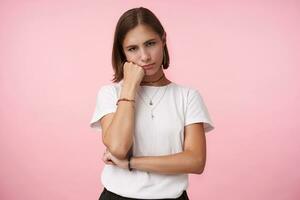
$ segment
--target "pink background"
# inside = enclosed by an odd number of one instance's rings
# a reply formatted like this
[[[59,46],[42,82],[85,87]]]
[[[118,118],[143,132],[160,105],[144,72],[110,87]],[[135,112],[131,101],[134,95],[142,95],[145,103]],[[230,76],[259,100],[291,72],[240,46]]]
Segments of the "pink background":
[[[158,16],[166,30],[171,60],[170,68],[165,73],[174,82],[198,88],[204,99],[217,129],[207,134],[207,161],[204,173],[200,175],[190,175],[190,185],[188,192],[191,200],[251,200],[255,199],[290,200],[300,199],[300,157],[299,153],[300,131],[299,115],[300,73],[300,3],[296,1],[186,1],[86,1],[62,0],[58,1],[42,0],[1,0],[0,5],[0,87],[1,91],[0,162],[0,199],[7,200],[27,199],[34,200],[69,200],[97,199],[102,189],[100,176],[103,165],[101,158],[104,148],[101,141],[101,134],[90,128],[89,123],[95,106],[96,94],[101,85],[110,83],[112,78],[111,55],[113,34],[116,23],[121,14],[131,8],[141,6],[149,8]]]

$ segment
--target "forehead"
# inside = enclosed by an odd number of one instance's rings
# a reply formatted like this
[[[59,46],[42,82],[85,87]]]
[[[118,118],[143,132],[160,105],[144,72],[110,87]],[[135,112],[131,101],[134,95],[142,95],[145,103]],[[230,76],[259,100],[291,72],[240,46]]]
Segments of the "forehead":
[[[123,46],[133,45],[133,44],[137,45],[142,43],[150,39],[158,39],[159,37],[159,35],[155,32],[148,26],[142,25],[138,25],[138,26],[126,33],[123,43]]]

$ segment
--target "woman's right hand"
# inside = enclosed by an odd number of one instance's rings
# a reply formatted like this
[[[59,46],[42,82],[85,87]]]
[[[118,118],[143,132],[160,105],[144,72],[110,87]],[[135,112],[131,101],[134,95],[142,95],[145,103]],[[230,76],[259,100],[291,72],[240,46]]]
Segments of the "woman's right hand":
[[[142,81],[145,74],[145,70],[140,66],[132,62],[128,62],[126,61],[123,66],[124,82],[124,84],[126,84],[134,86],[139,86],[141,82]]]

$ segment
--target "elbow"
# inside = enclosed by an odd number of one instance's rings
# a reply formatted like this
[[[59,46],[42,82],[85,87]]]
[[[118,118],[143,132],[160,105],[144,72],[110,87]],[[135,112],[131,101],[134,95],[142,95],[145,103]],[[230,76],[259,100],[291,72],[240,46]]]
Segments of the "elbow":
[[[204,169],[203,167],[201,168],[199,168],[194,171],[194,174],[198,174],[199,175],[203,173]]]
[[[129,149],[130,146],[126,144],[121,144],[114,142],[116,143],[108,142],[106,141],[104,137],[103,140],[103,144],[107,147],[111,154],[115,156],[117,158],[121,160],[126,159],[127,159],[127,157]]]
[[[193,154],[195,153],[188,151],[186,151],[188,156],[188,162],[189,168],[188,173],[197,174],[202,174],[204,170],[206,162],[206,157],[205,153],[204,155]]]
[[[128,153],[130,149],[130,145],[114,143],[110,144],[105,144],[105,145],[108,149],[112,155],[113,155],[117,158],[121,160],[127,159]]]
[[[198,174],[198,175],[203,173],[205,166],[205,161],[203,160],[201,160],[194,163],[194,169],[192,173],[197,174]]]
[[[128,150],[124,149],[126,148],[116,147],[112,147],[110,148],[109,149],[110,153],[116,157],[117,158],[121,160],[127,159]]]

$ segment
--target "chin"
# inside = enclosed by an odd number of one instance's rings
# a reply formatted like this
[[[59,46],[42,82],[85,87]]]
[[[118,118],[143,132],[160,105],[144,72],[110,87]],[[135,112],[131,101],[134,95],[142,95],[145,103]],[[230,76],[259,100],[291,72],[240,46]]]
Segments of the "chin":
[[[155,74],[155,72],[151,71],[146,71],[146,75],[145,73],[146,76],[151,76]]]
[[[146,70],[146,74],[144,75],[149,76],[150,76],[154,75],[159,72],[159,69],[152,69],[150,70]]]

